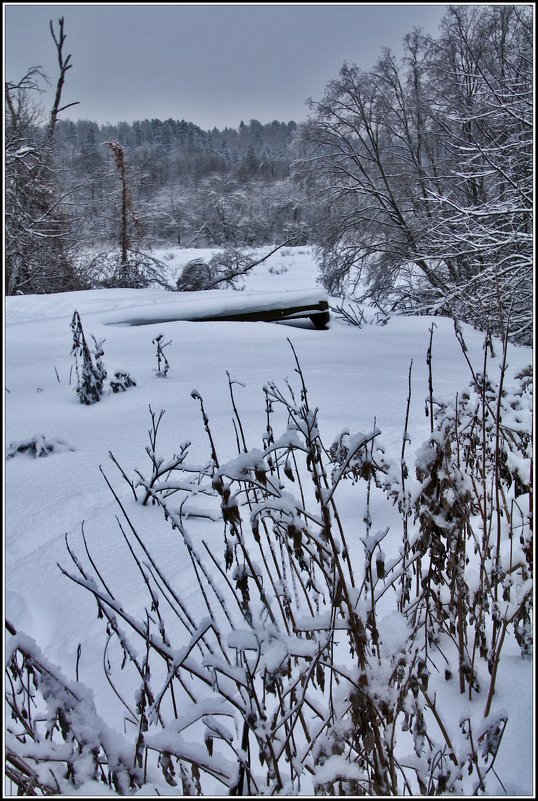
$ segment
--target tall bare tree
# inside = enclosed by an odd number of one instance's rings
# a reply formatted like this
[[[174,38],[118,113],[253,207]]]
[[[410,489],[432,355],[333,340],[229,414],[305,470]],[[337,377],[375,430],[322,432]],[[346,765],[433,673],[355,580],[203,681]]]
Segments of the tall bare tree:
[[[437,41],[416,31],[406,37],[404,58],[400,64],[387,50],[370,71],[344,65],[338,79],[331,81],[321,102],[311,102],[312,115],[301,130],[302,155],[297,164],[297,173],[325,198],[326,213],[320,216],[317,237],[323,280],[330,292],[346,290],[408,311],[449,314],[499,333],[508,325],[513,340],[530,342],[532,311],[531,221],[532,117],[532,11],[526,6],[456,7],[448,9]]]
[[[63,111],[75,105],[78,105],[78,101],[72,102],[61,107],[62,95],[67,71],[73,66],[70,64],[71,54],[64,55],[64,47],[66,36],[64,32],[64,18],[60,17],[58,23],[58,31],[57,33],[51,20],[49,24],[51,35],[55,44],[59,69],[59,76],[57,82],[54,100],[51,108],[45,142],[51,144],[58,119],[58,115]]]
[[[129,213],[132,209],[132,203],[127,176],[127,168],[124,148],[116,141],[110,140],[105,143],[111,150],[119,174],[121,187],[121,201],[120,234],[121,266],[124,273],[128,270],[128,252],[130,244],[129,229]]]
[[[6,290],[8,294],[50,292],[79,288],[82,284],[69,254],[69,222],[64,203],[66,197],[60,190],[55,169],[54,150],[54,133],[59,113],[77,103],[72,103],[62,106],[61,101],[66,72],[70,67],[70,55],[64,55],[65,38],[63,17],[59,19],[57,34],[51,21],[50,30],[56,47],[60,72],[45,134],[42,127],[44,113],[35,100],[45,77],[40,68],[31,68],[18,83],[7,82],[5,86],[6,121],[6,194],[6,260]]]

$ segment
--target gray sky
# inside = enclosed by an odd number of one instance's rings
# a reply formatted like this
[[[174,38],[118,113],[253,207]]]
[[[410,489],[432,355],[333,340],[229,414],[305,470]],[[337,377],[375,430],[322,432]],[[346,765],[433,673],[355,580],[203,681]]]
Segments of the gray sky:
[[[67,111],[63,117],[91,120],[100,123],[158,118],[184,119],[205,128],[237,127],[241,120],[300,122],[307,116],[306,98],[321,99],[326,82],[336,77],[344,61],[366,68],[372,65],[386,45],[399,55],[403,36],[417,26],[435,35],[446,6],[442,4],[330,4],[64,4],[4,4],[4,37],[5,73],[8,80],[20,80],[30,66],[41,66],[54,86],[58,76],[55,46],[49,33],[49,21],[65,17],[66,50],[72,57],[63,95],[63,103],[79,101],[79,105]],[[41,96],[41,103],[50,106],[50,95]]]

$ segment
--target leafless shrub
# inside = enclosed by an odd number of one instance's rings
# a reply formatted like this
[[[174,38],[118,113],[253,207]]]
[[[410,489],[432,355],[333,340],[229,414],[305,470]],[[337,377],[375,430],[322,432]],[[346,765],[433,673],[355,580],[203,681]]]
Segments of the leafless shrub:
[[[120,252],[112,251],[104,251],[92,256],[89,260],[82,260],[79,266],[91,288],[113,288],[117,287],[142,288],[157,284],[167,289],[172,289],[165,278],[166,265],[146,251],[140,251],[128,248],[124,259]]]
[[[367,324],[385,325],[390,318],[389,313],[377,304],[372,304],[378,307],[373,317],[367,320],[364,309],[359,302],[352,300],[344,300],[336,306],[331,306],[331,310],[336,317],[341,319],[350,325],[360,328]]]

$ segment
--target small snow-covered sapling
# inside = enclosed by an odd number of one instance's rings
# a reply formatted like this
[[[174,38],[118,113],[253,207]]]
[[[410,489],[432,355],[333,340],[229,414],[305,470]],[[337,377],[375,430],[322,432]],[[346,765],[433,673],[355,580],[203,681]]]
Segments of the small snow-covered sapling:
[[[73,332],[73,344],[71,352],[75,358],[75,365],[77,376],[77,382],[76,391],[82,404],[89,405],[99,401],[103,391],[103,387],[107,374],[102,358],[103,352],[102,346],[105,340],[98,341],[93,337],[95,348],[92,355],[84,334],[80,317],[77,311],[75,311],[71,323],[71,328]]]

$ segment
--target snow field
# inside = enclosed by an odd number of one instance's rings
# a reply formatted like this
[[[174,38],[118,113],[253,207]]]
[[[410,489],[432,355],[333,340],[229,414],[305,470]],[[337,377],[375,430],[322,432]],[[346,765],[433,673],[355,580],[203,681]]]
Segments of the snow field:
[[[63,576],[56,563],[73,570],[65,545],[65,534],[76,553],[83,553],[82,520],[89,549],[104,578],[133,613],[142,613],[148,601],[116,520],[121,513],[98,467],[104,470],[134,524],[190,608],[204,610],[198,589],[188,577],[188,566],[177,562],[178,536],[154,509],[134,504],[132,494],[108,455],[111,451],[130,478],[151,472],[147,455],[149,411],[166,410],[159,431],[157,451],[168,459],[184,441],[191,441],[189,462],[203,463],[209,458],[209,447],[194,389],[202,396],[221,464],[237,455],[227,372],[234,383],[234,394],[249,448],[261,448],[266,424],[263,387],[269,381],[298,387],[289,337],[297,353],[307,385],[311,407],[319,407],[319,426],[326,447],[346,428],[352,434],[378,427],[387,458],[400,459],[409,369],[412,360],[412,396],[406,455],[408,465],[430,431],[425,409],[428,381],[426,358],[431,324],[435,325],[433,341],[433,380],[435,397],[451,397],[465,388],[471,377],[448,318],[392,318],[387,324],[352,327],[333,317],[328,331],[316,331],[308,323],[170,322],[132,327],[106,324],[113,314],[151,305],[169,307],[175,296],[161,289],[100,291],[6,298],[5,443],[41,434],[64,439],[74,450],[39,459],[19,454],[6,465],[5,492],[6,615],[16,627],[35,639],[48,658],[73,679],[79,642],[81,646],[79,679],[94,690],[96,707],[119,732],[123,727],[122,713],[102,676],[103,624],[96,617],[94,598]],[[521,660],[510,643],[501,664],[496,707],[509,709],[510,719],[496,767],[509,795],[526,795],[532,792],[531,707],[532,687],[531,666]],[[87,339],[105,339],[103,359],[110,379],[119,368],[130,373],[137,385],[124,393],[106,394],[98,404],[83,407],[76,395],[69,322],[75,309],[79,312]],[[289,248],[262,265],[247,279],[245,293],[316,289],[316,268],[308,248]],[[343,484],[337,498],[352,551],[360,560],[365,497]],[[373,531],[392,527],[382,549],[397,552],[401,524],[381,497],[372,497]],[[194,518],[187,522],[191,537],[204,540],[220,559],[222,550],[222,525]],[[166,378],[157,377],[154,338],[161,333],[173,343],[165,350],[171,368]],[[403,622],[388,611],[379,628],[386,644],[401,642]],[[507,383],[533,359],[529,348],[510,348]],[[438,702],[448,716],[461,706],[456,680],[446,683]],[[472,364],[482,365],[483,335],[463,326]],[[177,250],[168,262],[171,277],[200,251]],[[275,435],[285,431],[286,419],[274,417]],[[496,343],[496,362],[501,357],[500,343]]]

